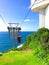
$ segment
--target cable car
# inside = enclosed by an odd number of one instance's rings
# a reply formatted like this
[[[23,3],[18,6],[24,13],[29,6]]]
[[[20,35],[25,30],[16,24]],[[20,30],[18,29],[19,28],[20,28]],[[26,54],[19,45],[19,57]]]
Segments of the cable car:
[[[20,43],[21,43],[21,37],[19,33],[17,36],[17,42]]]

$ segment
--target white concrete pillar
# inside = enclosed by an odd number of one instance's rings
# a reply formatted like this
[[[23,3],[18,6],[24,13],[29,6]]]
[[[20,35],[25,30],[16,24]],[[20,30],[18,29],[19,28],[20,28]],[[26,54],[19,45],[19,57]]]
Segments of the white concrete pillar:
[[[35,0],[31,0],[31,4],[34,4]]]
[[[45,27],[49,29],[49,4],[45,10]]]
[[[45,10],[43,10],[39,12],[39,28],[45,27]]]
[[[31,0],[31,6],[34,4],[35,0]]]

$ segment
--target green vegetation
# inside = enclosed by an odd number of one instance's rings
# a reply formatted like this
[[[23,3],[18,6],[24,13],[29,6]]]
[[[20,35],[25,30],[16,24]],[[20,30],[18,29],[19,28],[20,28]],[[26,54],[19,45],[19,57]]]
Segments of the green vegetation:
[[[25,49],[23,50],[27,49],[31,49],[35,51],[34,54],[35,55],[39,57],[46,63],[48,64],[46,65],[49,65],[49,60],[48,62],[49,56],[48,57],[49,53],[49,30],[45,28],[43,28],[39,29],[36,33],[29,35],[26,39],[26,41],[21,49]],[[29,40],[29,41],[28,42],[28,40]]]
[[[38,64],[42,65],[46,65],[45,64],[41,59],[36,56],[33,55],[33,52],[28,52],[16,51],[11,51],[7,53],[6,53],[2,56],[0,58],[0,65],[40,65]]]
[[[41,47],[41,44],[43,48],[47,50],[49,47],[49,30],[45,28],[42,28],[40,29],[35,33],[28,36],[27,37],[25,42],[22,48],[23,49],[32,48],[30,49],[36,48],[37,45],[37,48],[39,44]]]
[[[28,35],[24,44],[22,48],[16,49],[14,50],[16,51],[10,51],[6,53],[3,54],[3,56],[0,56],[0,65],[49,65],[49,30],[45,28],[42,28],[40,29],[36,32],[34,34]]]

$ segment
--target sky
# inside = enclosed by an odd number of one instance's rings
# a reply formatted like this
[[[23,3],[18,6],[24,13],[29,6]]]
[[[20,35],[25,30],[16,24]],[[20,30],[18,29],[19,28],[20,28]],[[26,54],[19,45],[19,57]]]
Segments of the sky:
[[[30,11],[27,17],[26,18],[25,17],[26,15],[28,12],[30,8],[31,2],[31,0],[0,0],[0,16],[1,14],[0,19],[0,31],[7,31],[8,22],[9,23],[13,23],[11,22],[15,23],[19,23],[19,27],[20,25],[22,29],[22,31],[36,31],[38,29],[39,23],[39,13],[38,12],[34,12],[30,10]],[[6,26],[1,17],[1,16],[3,17],[3,18],[6,23]],[[25,18],[25,20],[23,19]],[[23,25],[22,23],[23,21]],[[21,26],[21,24],[22,24],[22,25]]]

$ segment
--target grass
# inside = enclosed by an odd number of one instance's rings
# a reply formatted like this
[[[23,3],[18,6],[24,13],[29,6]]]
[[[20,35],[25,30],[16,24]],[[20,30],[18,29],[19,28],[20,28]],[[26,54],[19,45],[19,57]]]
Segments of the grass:
[[[33,52],[34,51],[28,52],[16,51],[11,51],[9,52],[2,55],[4,56],[0,56],[0,65],[46,65],[44,63],[39,57],[34,55]]]
[[[22,47],[18,49],[13,49],[13,51],[8,51],[8,52],[3,54],[3,56],[0,56],[0,65],[49,65],[49,30],[45,28],[42,28],[40,29],[35,33],[28,36],[27,37],[25,42],[23,46],[24,47]]]

